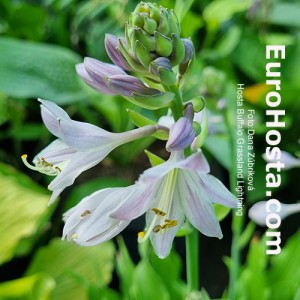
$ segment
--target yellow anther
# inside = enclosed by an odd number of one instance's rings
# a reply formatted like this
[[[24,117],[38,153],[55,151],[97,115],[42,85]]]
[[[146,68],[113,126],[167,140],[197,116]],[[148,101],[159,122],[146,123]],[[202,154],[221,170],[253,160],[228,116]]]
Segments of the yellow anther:
[[[160,216],[166,216],[166,213],[156,208],[152,208],[152,211],[156,214]]]
[[[81,218],[87,217],[86,216],[91,214],[91,211],[90,210],[85,210],[81,215],[80,214]]]
[[[175,227],[178,223],[178,221],[176,220],[172,220],[166,219],[165,222],[165,226],[164,224],[165,228]]]
[[[155,227],[151,230],[155,233],[156,233],[160,231],[160,230],[164,228],[160,225],[155,225],[157,226],[153,226]]]

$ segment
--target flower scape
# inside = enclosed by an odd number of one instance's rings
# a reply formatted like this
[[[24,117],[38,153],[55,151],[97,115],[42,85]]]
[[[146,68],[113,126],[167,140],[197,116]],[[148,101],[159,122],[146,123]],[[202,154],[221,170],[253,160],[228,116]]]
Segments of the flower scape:
[[[149,3],[140,2],[132,13],[125,27],[125,38],[106,34],[105,47],[108,55],[114,64],[104,63],[92,58],[85,58],[83,63],[76,66],[77,73],[85,83],[100,93],[112,95],[117,94],[139,107],[148,110],[168,109],[172,120],[167,126],[158,122],[154,123],[139,114],[135,112],[135,123],[139,128],[121,133],[113,133],[91,124],[72,120],[66,112],[53,102],[40,99],[42,119],[48,130],[57,138],[34,158],[32,166],[27,160],[27,155],[22,156],[23,163],[31,169],[55,177],[48,187],[52,194],[49,204],[53,203],[65,188],[72,185],[80,174],[98,164],[116,147],[141,138],[153,135],[167,141],[165,148],[170,154],[168,160],[153,165],[142,173],[134,184],[126,187],[118,187],[103,189],[87,196],[64,214],[63,238],[70,240],[81,246],[92,246],[106,241],[116,236],[133,220],[145,214],[146,222],[145,228],[136,234],[139,243],[150,239],[157,256],[163,258],[169,255],[175,235],[185,223],[189,223],[204,235],[212,237],[222,238],[222,232],[213,205],[217,203],[230,208],[236,208],[237,200],[217,178],[209,174],[210,167],[201,149],[207,130],[207,122],[199,122],[195,115],[205,112],[205,104],[201,97],[185,101],[182,96],[185,81],[191,68],[194,56],[194,49],[192,40],[180,37],[180,26],[174,11]]]

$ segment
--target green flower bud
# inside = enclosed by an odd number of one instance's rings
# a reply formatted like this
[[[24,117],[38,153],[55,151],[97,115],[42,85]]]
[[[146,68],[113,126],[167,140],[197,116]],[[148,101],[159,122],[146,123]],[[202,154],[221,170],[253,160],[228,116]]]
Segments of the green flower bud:
[[[168,57],[172,52],[173,47],[172,40],[169,38],[158,32],[155,32],[154,37],[155,35],[156,47],[156,52],[159,56]]]
[[[225,74],[221,71],[214,68],[215,67],[208,66],[203,69],[201,78],[200,93],[205,96],[208,97],[212,97],[217,98],[221,96],[223,91],[224,91],[225,85]]]
[[[168,58],[162,57],[160,57],[151,62],[150,67],[150,69],[151,73],[156,75],[160,77],[162,83],[166,85],[174,85],[176,82],[176,77],[173,71],[172,72],[172,67],[170,62]]]
[[[134,72],[140,73],[143,76],[157,82],[163,81],[164,84],[175,84],[174,80],[175,76],[172,70],[172,68],[183,63],[186,64],[189,60],[188,50],[183,39],[180,36],[180,27],[178,19],[173,10],[168,9],[157,5],[153,3],[140,2],[130,16],[129,20],[126,24],[125,29],[125,38],[126,42],[119,40],[118,48],[120,52]],[[150,63],[159,58],[166,58],[170,62],[171,70],[162,68],[158,73]]]

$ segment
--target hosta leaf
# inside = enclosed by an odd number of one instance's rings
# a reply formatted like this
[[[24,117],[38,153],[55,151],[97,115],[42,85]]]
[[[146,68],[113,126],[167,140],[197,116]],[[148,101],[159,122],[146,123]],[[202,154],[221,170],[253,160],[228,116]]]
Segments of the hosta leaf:
[[[0,238],[1,242],[0,253],[0,263],[10,260],[13,256],[18,245],[21,239],[31,236],[35,234],[42,221],[45,217],[49,210],[47,203],[49,199],[49,195],[45,194],[45,190],[39,187],[28,178],[11,167],[4,164],[0,163],[0,209],[1,213],[0,224]]]
[[[31,276],[9,281],[0,284],[0,299],[27,300],[48,300],[51,292],[55,286],[55,281],[50,277],[44,274],[35,274]]]
[[[141,127],[149,125],[153,125],[157,124],[156,122],[140,114],[139,113],[129,109],[127,109],[127,111],[132,121],[136,126]],[[168,138],[168,132],[167,132],[163,130],[159,130],[153,134],[151,135],[159,139],[163,140],[167,140]]]
[[[59,239],[55,239],[47,246],[39,249],[27,271],[27,276],[38,272],[42,272],[54,278],[56,282],[56,287],[52,293],[50,299],[57,300],[74,299],[87,300],[87,286],[91,285],[95,285],[99,287],[103,287],[110,282],[113,270],[114,247],[111,242],[104,243],[100,245],[92,247],[79,247],[71,242],[63,241]]]
[[[82,99],[85,95],[75,71],[75,65],[81,61],[81,58],[70,50],[57,46],[47,44],[37,43],[4,37],[0,37],[0,90],[10,96],[18,98],[41,98],[55,101],[60,104],[68,103]]]

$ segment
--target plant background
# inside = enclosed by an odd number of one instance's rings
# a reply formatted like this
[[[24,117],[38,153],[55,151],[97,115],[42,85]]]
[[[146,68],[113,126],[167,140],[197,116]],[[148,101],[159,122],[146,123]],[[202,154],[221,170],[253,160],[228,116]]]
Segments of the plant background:
[[[53,139],[42,124],[37,97],[54,101],[68,111],[72,118],[92,123],[111,131],[120,132],[134,127],[125,108],[137,109],[121,98],[98,94],[83,84],[76,75],[74,66],[87,56],[110,62],[104,48],[105,32],[123,36],[124,23],[138,1],[110,0],[66,0],[20,1],[1,0],[0,5],[0,169],[0,299],[165,299],[183,299],[186,290],[184,268],[184,238],[177,238],[174,252],[164,261],[157,260],[147,245],[137,249],[136,233],[143,227],[143,218],[134,221],[122,234],[123,238],[90,248],[80,248],[70,243],[60,241],[62,227],[61,214],[93,191],[110,186],[125,186],[134,182],[142,171],[150,165],[144,152],[145,148],[165,158],[164,144],[149,137],[116,149],[100,164],[78,178],[75,186],[66,190],[55,205],[47,207],[49,192],[45,188],[51,179],[25,168],[19,157],[25,152],[32,158]],[[286,126],[282,131],[281,149],[299,156],[300,64],[300,1],[256,1],[222,0],[209,1],[185,0],[165,0],[157,3],[175,10],[181,22],[183,37],[192,37],[196,50],[195,66],[185,89],[186,100],[202,93],[213,116],[221,116],[225,113],[217,107],[219,99],[225,101],[234,126],[235,118],[236,84],[245,83],[245,106],[256,110],[255,136],[256,170],[254,179],[255,191],[246,194],[244,213],[255,202],[264,200],[265,163],[261,157],[265,149],[265,106],[264,97],[268,90],[265,84],[265,44],[286,44],[286,58],[282,63],[282,108],[286,109]],[[281,226],[283,251],[278,257],[266,257],[264,246],[264,228],[256,227],[247,217],[241,238],[242,264],[238,280],[238,299],[295,299],[300,299],[300,251],[299,215],[294,215],[283,221]],[[229,214],[221,223],[224,235],[222,241],[200,236],[200,285],[206,289],[211,298],[226,299],[230,264],[231,232],[231,217]],[[212,166],[212,173],[229,186],[228,173],[232,167],[229,152],[229,133],[223,122],[219,122],[204,144],[204,151]],[[299,168],[282,172],[283,182],[275,195],[281,202],[292,203],[299,201]],[[155,120],[166,111],[153,111],[146,116]],[[208,66],[213,68],[212,76],[205,71]],[[195,299],[207,299],[204,292]]]

